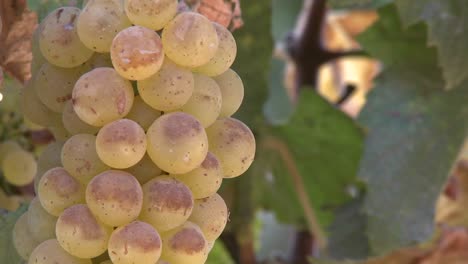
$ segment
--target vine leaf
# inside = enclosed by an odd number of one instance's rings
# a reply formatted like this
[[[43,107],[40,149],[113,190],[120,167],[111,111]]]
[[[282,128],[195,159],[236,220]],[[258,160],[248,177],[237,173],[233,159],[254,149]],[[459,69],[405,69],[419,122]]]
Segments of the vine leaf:
[[[359,173],[360,178],[368,184],[368,190],[364,202],[363,209],[368,218],[367,234],[369,238],[371,249],[374,254],[381,254],[396,248],[424,241],[430,238],[433,232],[434,204],[446,177],[468,130],[468,107],[466,100],[468,93],[468,82],[464,82],[457,89],[447,92],[442,89],[444,82],[437,61],[436,49],[427,47],[427,31],[424,24],[417,24],[407,28],[403,28],[394,5],[390,5],[379,10],[379,20],[369,30],[359,37],[360,44],[372,55],[384,61],[385,69],[376,81],[375,89],[370,94],[366,105],[359,119],[368,131],[365,150]]]
[[[17,253],[12,241],[12,232],[15,224],[18,218],[26,211],[28,207],[27,205],[22,205],[17,211],[0,216],[0,263],[17,264],[21,264],[24,262]]]

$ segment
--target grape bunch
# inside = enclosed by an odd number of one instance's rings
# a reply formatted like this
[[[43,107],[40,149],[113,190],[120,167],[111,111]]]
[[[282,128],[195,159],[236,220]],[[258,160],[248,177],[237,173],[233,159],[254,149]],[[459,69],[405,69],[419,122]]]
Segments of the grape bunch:
[[[41,23],[33,37],[33,78],[22,91],[22,107],[24,115],[34,123],[49,128],[56,138],[39,157],[35,185],[38,196],[32,201],[27,212],[19,218],[14,229],[14,244],[19,254],[30,264],[53,264],[57,263],[82,264],[196,264],[205,262],[215,241],[221,234],[228,220],[228,209],[224,200],[217,192],[224,179],[238,177],[247,170],[254,159],[256,144],[252,132],[243,122],[231,117],[240,107],[244,94],[243,83],[239,76],[230,68],[236,56],[236,43],[230,31],[197,13],[178,11],[178,0],[89,0],[82,10],[74,7],[61,7],[51,12]]]

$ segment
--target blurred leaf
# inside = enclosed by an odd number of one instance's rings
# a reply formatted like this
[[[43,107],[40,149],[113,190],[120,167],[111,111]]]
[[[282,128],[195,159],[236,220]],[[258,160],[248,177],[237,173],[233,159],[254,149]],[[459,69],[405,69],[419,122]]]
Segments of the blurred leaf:
[[[217,240],[215,243],[213,248],[210,253],[207,262],[206,260],[206,264],[234,264],[234,262],[230,256],[229,253],[226,249],[221,241],[222,240]]]
[[[437,0],[395,0],[402,19],[406,25],[414,24],[419,21],[424,21],[428,26],[429,36],[428,40],[430,45],[434,45],[438,48],[439,62],[443,70],[443,75],[446,82],[446,88],[450,89],[460,85],[464,81],[468,79],[468,55],[466,51],[468,44],[468,1],[464,0],[447,0],[443,1]]]
[[[277,58],[272,58],[271,62],[270,83],[269,81],[270,86],[269,97],[267,101],[264,106],[264,114],[268,122],[272,124],[285,124],[288,120],[293,112],[293,106],[284,86],[285,61],[281,60]]]
[[[334,209],[350,200],[350,196],[347,192],[347,188],[356,184],[356,174],[362,150],[363,135],[361,130],[355,125],[354,121],[326,101],[309,88],[305,88],[301,94],[297,108],[287,124],[278,126],[272,126],[262,132],[272,135],[273,139],[282,142],[284,146],[271,146],[266,142],[259,142],[264,147],[257,156],[257,163],[263,164],[263,172],[255,176],[260,182],[256,185],[258,189],[262,188],[263,205],[267,208],[273,210],[280,221],[296,224],[304,226],[304,212],[298,200],[297,190],[294,183],[301,185],[293,176],[288,166],[296,166],[300,174],[301,180],[304,184],[303,188],[307,194],[321,223],[326,226],[332,221]],[[286,164],[278,154],[283,151],[285,146],[294,164]]]
[[[339,9],[364,9],[377,8],[386,4],[393,2],[395,0],[329,0],[328,3],[332,8]]]
[[[272,0],[272,31],[273,37],[277,42],[281,41],[285,38],[287,33],[292,31],[295,27],[297,18],[301,10],[303,4],[303,0],[291,0],[287,1],[281,0]]]
[[[29,9],[30,9],[34,11],[38,14],[39,21],[41,21],[52,11],[62,6],[72,6],[81,7],[83,3],[83,0],[27,0],[28,5]]]
[[[396,248],[427,240],[433,232],[434,203],[466,134],[467,130],[468,107],[466,100],[468,93],[468,83],[463,84],[459,89],[447,92],[439,88],[444,84],[438,67],[435,49],[426,47],[426,28],[420,24],[403,29],[394,6],[389,6],[379,10],[380,20],[359,38],[366,51],[378,58],[383,58],[386,68],[376,81],[376,87],[370,94],[368,102],[359,119],[368,130],[365,151],[359,175],[368,185],[368,191],[364,201],[364,211],[368,216],[368,227],[367,232],[373,253],[380,254]]]
[[[329,236],[327,251],[329,257],[339,260],[352,259],[363,259],[367,257],[370,252],[368,239],[366,235],[367,219],[366,215],[362,211],[362,205],[363,199],[357,198],[336,210],[335,219],[328,229],[330,235]]]
[[[17,211],[0,216],[0,263],[17,264],[21,264],[24,262],[17,253],[14,247],[12,239],[12,232],[15,224],[18,218],[26,211],[28,207],[27,205],[22,205]]]
[[[362,262],[348,261],[337,261],[333,260],[319,259],[312,258],[311,260],[310,258],[310,263],[313,264],[357,264]]]

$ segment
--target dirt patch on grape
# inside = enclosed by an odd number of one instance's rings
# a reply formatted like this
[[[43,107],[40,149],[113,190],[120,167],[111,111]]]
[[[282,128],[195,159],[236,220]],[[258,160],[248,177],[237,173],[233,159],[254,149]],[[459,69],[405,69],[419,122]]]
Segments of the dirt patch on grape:
[[[86,240],[95,240],[100,238],[105,235],[105,232],[94,217],[89,209],[86,205],[75,205],[65,210],[59,218],[57,226],[64,225],[69,227],[73,227],[76,233],[81,237]]]
[[[157,208],[165,208],[170,209],[176,211],[181,210],[188,211],[192,209],[193,205],[193,198],[189,188],[182,183],[174,179],[170,179],[166,180],[156,180],[150,183],[150,185],[148,189],[149,193],[149,198],[152,205]]]

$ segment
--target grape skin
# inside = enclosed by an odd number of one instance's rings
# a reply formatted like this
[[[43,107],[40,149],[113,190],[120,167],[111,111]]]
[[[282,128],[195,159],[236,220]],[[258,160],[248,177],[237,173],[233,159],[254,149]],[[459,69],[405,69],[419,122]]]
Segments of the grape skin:
[[[50,239],[55,238],[55,226],[57,219],[57,217],[50,215],[42,206],[40,202],[38,197],[35,197],[31,202],[28,209],[27,217],[28,223],[28,227],[32,236],[34,240],[41,242]]]
[[[34,250],[31,255],[29,259],[28,264],[59,264],[57,263],[64,264],[92,264],[91,259],[83,259],[75,257],[66,252],[60,245],[56,239],[51,239],[43,242],[38,246]]]
[[[121,119],[106,125],[100,129],[96,138],[96,150],[99,157],[104,163],[111,167],[121,169],[128,168],[138,163],[142,159],[145,154],[147,145],[145,131],[136,122],[129,119]]]
[[[165,52],[168,57],[177,64],[182,66],[191,68],[203,65],[209,62],[215,55],[218,49],[219,41],[214,24],[205,17],[199,14],[191,12],[185,12],[178,15],[171,21],[165,27],[162,34],[162,40]]]
[[[40,26],[39,40],[39,44],[41,52],[48,62],[57,66],[65,68],[75,67],[85,62],[93,55],[93,51],[88,49],[79,39],[76,28],[76,21],[81,9],[73,7],[61,7],[51,12],[42,22]]]
[[[81,120],[90,125],[97,126],[101,126],[124,117],[128,114],[133,104],[134,98],[133,88],[130,82],[121,77],[113,68],[97,68],[81,76],[75,85],[72,95],[73,108]]]
[[[12,140],[7,140],[9,141],[2,142],[0,145],[0,164],[1,164],[6,156],[10,153],[17,150],[22,150],[21,146],[16,142]]]
[[[150,180],[162,174],[162,170],[155,164],[147,154],[145,154],[143,158],[135,165],[131,167],[124,170],[125,171],[131,174],[138,180],[140,184],[144,184]]]
[[[192,116],[181,112],[174,112],[162,116],[153,123],[148,130],[147,135],[148,144],[147,149],[148,154],[158,167],[167,172],[174,174],[179,174],[186,173],[194,169],[200,165],[206,157],[208,150],[208,142],[205,130],[199,121]]]
[[[203,232],[207,241],[214,241],[220,236],[224,229],[227,223],[228,217],[228,209],[224,200],[219,194],[215,193],[215,194],[207,198],[196,200],[195,203],[194,208],[190,217],[188,220],[198,225]]]
[[[115,170],[108,170],[96,176],[91,180],[86,189],[86,201],[90,209],[97,218],[105,224],[109,226],[121,226],[129,223],[137,218],[142,208],[143,198],[143,192],[141,187],[136,178],[127,172]]]
[[[37,172],[34,181],[35,188],[36,194],[38,191],[38,185],[40,180],[47,170],[54,168],[62,166],[61,159],[61,154],[62,148],[64,144],[64,141],[55,141],[46,146],[43,150],[38,159],[37,164]]]
[[[24,116],[31,121],[36,124],[45,127],[49,126],[53,126],[61,122],[61,118],[60,114],[54,112],[47,107],[41,102],[36,93],[33,86],[34,78],[28,82],[22,90],[22,95],[20,101],[21,109]]]
[[[153,108],[162,111],[169,111],[178,109],[184,105],[191,97],[194,89],[194,78],[192,73],[188,70],[178,66],[168,59],[166,58],[161,68],[157,73],[146,79],[138,81],[137,85],[139,94],[144,101]]]
[[[143,205],[140,217],[140,219],[152,225],[158,231],[163,232],[174,228],[183,224],[189,217],[192,211],[193,205],[193,197],[190,189],[181,182],[170,176],[159,176],[143,185]]]
[[[161,116],[161,112],[152,108],[142,100],[140,96],[135,96],[134,102],[132,107],[129,113],[126,117],[127,119],[131,119],[137,123],[146,131],[153,122],[160,116]]]
[[[244,87],[241,79],[236,72],[231,69],[229,69],[222,74],[218,76],[214,77],[214,79],[217,83],[219,85],[222,96],[222,105],[220,115],[220,117],[229,117],[235,113],[238,110],[242,103],[244,95]]]
[[[81,12],[77,22],[77,32],[81,40],[86,47],[97,52],[109,52],[112,41],[119,31],[120,31],[132,25],[128,19],[120,2],[115,0],[101,0],[97,1],[95,0],[88,3]]]
[[[256,147],[254,135],[249,128],[239,120],[232,118],[224,118],[217,121],[206,130],[209,140],[210,150],[220,161],[223,168],[223,173],[225,178],[231,178],[239,176],[247,170],[254,160]]]
[[[3,160],[2,163],[3,174],[7,182],[13,185],[19,186],[23,186],[28,184],[33,181],[37,171],[37,162],[32,154],[23,150],[16,150],[7,154]]]
[[[164,54],[161,39],[157,33],[147,28],[139,26],[134,26],[125,29],[118,33],[114,39],[110,50],[112,63],[116,71],[125,78],[131,80],[142,80],[147,78],[156,73],[162,66],[164,59]]]
[[[187,173],[183,174],[178,174],[170,175],[186,184],[192,192],[194,199],[199,199],[208,197],[216,193],[220,187],[223,179],[223,174],[220,162],[212,153],[208,152],[208,153],[205,159],[199,167]]]
[[[69,174],[82,183],[86,184],[96,175],[111,168],[103,163],[99,157],[96,150],[96,136],[88,134],[77,134],[68,139],[63,146],[61,153],[61,159],[63,166]]]
[[[95,218],[87,206],[83,204],[78,204],[65,209],[63,213],[58,218],[56,226],[56,231],[57,239],[61,246],[71,255],[81,258],[91,258],[96,257],[102,254],[106,251],[109,238],[112,231],[112,228],[105,225]]]
[[[17,252],[23,260],[27,260],[33,251],[35,247],[39,244],[36,240],[31,238],[31,234],[28,225],[28,212],[24,212],[18,219],[14,226],[12,234],[13,244]]]
[[[216,53],[214,57],[207,63],[201,66],[194,69],[194,71],[204,74],[208,76],[217,76],[223,73],[230,68],[234,61],[237,53],[237,47],[236,42],[232,34],[228,29],[221,25],[217,23],[213,23],[217,33],[219,41],[219,45]]]
[[[158,232],[150,225],[144,222],[139,221],[135,221],[124,226],[117,228],[112,234],[109,240],[109,244],[108,248],[110,257],[113,264],[132,264],[136,263],[141,264],[154,264],[159,258],[161,254],[162,242]]]
[[[133,24],[143,26],[155,30],[160,30],[176,15],[178,4],[177,0],[161,0],[157,1],[149,0],[125,0],[124,2],[126,14]]]
[[[62,120],[64,127],[69,133],[73,135],[82,133],[87,134],[95,134],[99,131],[99,127],[89,125],[80,119],[74,110],[73,107],[71,100],[70,100],[65,103],[65,104],[62,115]]]

